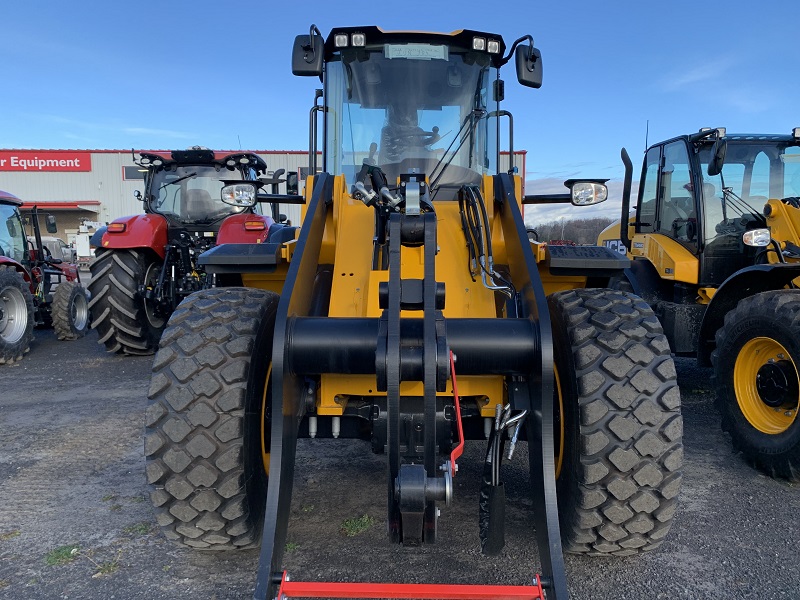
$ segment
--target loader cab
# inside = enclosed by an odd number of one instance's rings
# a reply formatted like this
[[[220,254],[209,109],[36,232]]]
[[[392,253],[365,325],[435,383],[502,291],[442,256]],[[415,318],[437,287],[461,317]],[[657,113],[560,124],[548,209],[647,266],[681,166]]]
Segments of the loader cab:
[[[636,217],[634,226],[636,234],[659,234],[678,244],[666,250],[674,257],[694,257],[697,262],[690,270],[693,281],[701,286],[717,287],[736,271],[761,261],[766,262],[763,249],[744,245],[742,235],[745,231],[764,226],[763,207],[768,198],[783,198],[795,194],[791,179],[797,171],[798,186],[800,190],[800,149],[796,138],[777,135],[725,135],[724,130],[706,130],[696,134],[681,136],[648,148],[643,164]],[[724,139],[727,148],[720,172],[709,175],[709,166],[719,154],[717,141]]]
[[[344,175],[349,185],[357,180],[364,166],[380,166],[392,187],[402,173],[424,173],[427,177],[435,200],[454,199],[460,186],[481,183],[483,176],[497,173],[499,169],[499,118],[509,115],[498,112],[504,91],[498,68],[511,57],[502,57],[507,47],[500,36],[464,30],[450,34],[402,32],[386,32],[376,27],[333,29],[323,45],[319,36],[299,36],[295,44],[294,74],[320,74],[323,81],[324,147],[323,170],[334,175]],[[522,84],[537,88],[541,80],[541,61],[537,51],[534,55],[539,62],[532,69],[520,68]],[[317,38],[318,52],[324,52],[324,65],[313,65],[304,73],[302,56],[315,44],[311,38]],[[530,46],[521,46],[526,56],[530,56]]]

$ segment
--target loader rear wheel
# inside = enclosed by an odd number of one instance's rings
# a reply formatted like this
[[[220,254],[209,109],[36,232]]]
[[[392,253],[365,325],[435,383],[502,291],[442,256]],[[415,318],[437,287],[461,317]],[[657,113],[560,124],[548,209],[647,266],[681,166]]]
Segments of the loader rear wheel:
[[[108,351],[140,355],[153,354],[166,324],[165,319],[156,316],[151,305],[138,292],[140,285],[152,288],[157,281],[161,265],[160,261],[147,253],[137,250],[107,250],[95,257],[90,266],[92,277],[89,287],[92,296],[88,306],[92,312],[92,328],[98,330],[99,342],[105,345]]]
[[[743,299],[725,317],[724,326],[716,333],[716,348],[711,357],[715,372],[716,405],[722,417],[722,428],[731,435],[734,448],[743,453],[747,461],[768,475],[796,481],[800,480],[800,420],[798,416],[800,385],[800,290],[779,290],[757,294]]]
[[[268,291],[240,288],[216,288],[192,293],[181,303],[170,319],[154,361],[146,419],[145,453],[147,478],[158,522],[167,538],[180,545],[210,550],[254,547],[259,543],[263,523],[269,463],[270,430],[269,406],[272,342],[279,295]]]
[[[87,296],[85,288],[76,281],[66,281],[59,284],[54,292],[51,310],[52,323],[56,334],[59,340],[74,340],[85,336],[88,330],[90,320]]]
[[[594,555],[633,555],[656,548],[668,533],[675,512],[682,474],[682,422],[676,372],[667,341],[660,324],[649,306],[637,296],[622,291],[579,289],[555,293],[548,298],[552,323],[556,366],[562,407],[563,451],[557,485],[560,524],[564,549],[569,552]]]
[[[25,353],[29,351],[33,335],[34,309],[32,296],[28,285],[16,269],[0,265],[0,364],[10,364],[22,358]]]

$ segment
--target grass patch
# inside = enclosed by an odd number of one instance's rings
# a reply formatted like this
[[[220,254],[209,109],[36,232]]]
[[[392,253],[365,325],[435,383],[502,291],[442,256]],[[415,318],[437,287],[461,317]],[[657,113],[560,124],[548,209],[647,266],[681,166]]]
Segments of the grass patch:
[[[10,581],[3,579],[1,580],[0,581],[0,589],[2,589],[7,587],[10,585]]]
[[[127,535],[136,536],[142,536],[147,535],[152,532],[153,527],[151,523],[147,522],[140,522],[135,524],[127,526],[123,528],[123,532]]]
[[[117,499],[117,495],[113,493],[105,495],[101,499],[101,501],[106,502]]]
[[[65,545],[67,546],[62,546],[50,551],[44,558],[46,564],[50,566],[64,565],[74,561],[79,553],[79,547],[76,545]]]
[[[114,504],[109,507],[111,511],[119,511],[124,507],[120,504]]]
[[[346,536],[351,537],[359,534],[370,528],[374,523],[374,519],[366,514],[357,518],[346,519],[343,523],[341,530]]]
[[[288,553],[292,552],[298,549],[299,546],[300,545],[294,542],[287,542],[285,546],[285,552]]]
[[[12,530],[14,531],[7,532],[0,534],[0,541],[6,541],[12,539],[22,534],[19,530]]]

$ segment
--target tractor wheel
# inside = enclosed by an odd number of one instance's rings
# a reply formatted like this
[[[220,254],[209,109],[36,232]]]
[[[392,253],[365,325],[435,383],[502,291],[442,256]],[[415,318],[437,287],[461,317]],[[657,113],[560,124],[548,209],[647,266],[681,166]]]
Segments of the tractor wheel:
[[[217,288],[195,292],[188,296],[172,315],[155,358],[147,408],[145,445],[146,471],[157,520],[167,538],[181,545],[206,549],[228,549],[254,547],[259,543],[263,522],[269,465],[270,428],[269,407],[272,342],[279,295],[269,291],[241,288]]]
[[[780,290],[758,294],[743,299],[725,316],[724,325],[716,334],[716,348],[711,356],[715,374],[716,405],[722,416],[722,428],[731,435],[734,448],[743,453],[748,462],[769,475],[796,481],[800,480],[800,420],[798,416],[800,389],[800,290]]]
[[[59,340],[74,340],[85,336],[88,330],[90,320],[87,296],[85,288],[78,281],[65,281],[58,285],[54,293],[51,308],[52,325]]]
[[[621,291],[581,289],[555,293],[548,298],[553,331],[556,377],[556,437],[562,450],[557,450],[557,491],[562,542],[566,551],[592,555],[633,555],[656,548],[666,536],[674,516],[682,475],[682,422],[676,372],[666,337],[651,308],[637,296]]]
[[[89,305],[93,316],[92,327],[98,331],[100,343],[105,345],[108,351],[142,355],[152,354],[156,349],[167,320],[156,315],[151,305],[141,297],[138,290],[141,285],[152,288],[157,282],[161,267],[161,262],[140,251],[132,250],[108,250],[95,257],[90,266],[92,277],[89,287],[91,298]]]
[[[28,285],[17,271],[13,268],[0,265],[0,364],[10,364],[22,358],[25,353],[29,351],[33,335],[34,312],[33,299]]]

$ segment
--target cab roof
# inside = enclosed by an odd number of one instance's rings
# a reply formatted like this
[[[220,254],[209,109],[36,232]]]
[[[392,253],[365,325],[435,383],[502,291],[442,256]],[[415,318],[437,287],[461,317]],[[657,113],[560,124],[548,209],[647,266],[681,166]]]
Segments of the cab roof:
[[[14,205],[18,207],[24,203],[20,199],[11,193],[0,190],[0,203]]]

